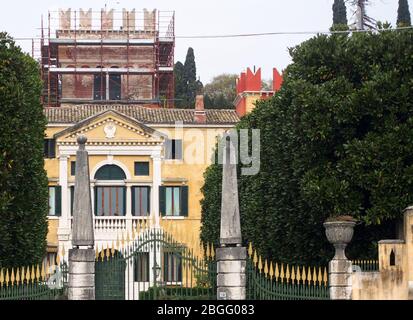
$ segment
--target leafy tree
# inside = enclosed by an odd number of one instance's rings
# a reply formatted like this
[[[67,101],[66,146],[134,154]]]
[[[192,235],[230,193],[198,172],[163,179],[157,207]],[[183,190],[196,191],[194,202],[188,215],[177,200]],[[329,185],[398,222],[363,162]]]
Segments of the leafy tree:
[[[41,84],[38,65],[32,58],[25,54],[21,50],[7,34],[0,32],[0,179],[0,267],[4,267],[28,265],[40,262],[45,254],[47,229],[48,194],[46,173],[44,169],[43,152],[43,141],[46,122],[40,102]]]
[[[395,237],[395,223],[402,218],[402,210],[413,202],[413,158],[411,154],[413,147],[413,62],[410,57],[413,50],[413,31],[395,32],[385,30],[379,33],[364,33],[332,35],[319,35],[290,50],[293,61],[286,69],[282,89],[271,99],[258,102],[256,108],[242,119],[236,128],[261,129],[261,158],[259,175],[239,177],[239,193],[243,238],[246,243],[251,242],[265,257],[291,263],[326,263],[332,256],[332,247],[327,243],[322,223],[331,215],[351,214],[360,221],[348,251],[349,258],[371,258],[377,254],[377,240]],[[201,237],[203,241],[218,244],[219,230],[221,166],[215,163],[207,169],[203,188]]]
[[[333,11],[333,26],[342,25],[348,26],[346,25],[348,24],[346,6],[344,0],[334,0],[334,3],[332,7]]]
[[[205,101],[205,107],[212,109],[229,109],[233,108],[233,103],[236,97],[236,79],[239,77],[235,74],[222,74],[213,78],[211,82],[205,85],[204,89]]]
[[[400,27],[406,27],[411,26],[411,18],[409,8],[408,0],[399,0],[398,13],[397,22],[397,26]]]

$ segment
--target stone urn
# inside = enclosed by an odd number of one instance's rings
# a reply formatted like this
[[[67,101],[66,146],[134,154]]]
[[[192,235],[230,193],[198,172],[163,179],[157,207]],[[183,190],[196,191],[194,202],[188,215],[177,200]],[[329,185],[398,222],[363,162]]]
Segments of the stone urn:
[[[352,217],[344,217],[330,218],[323,224],[325,228],[328,241],[335,247],[335,253],[334,260],[347,260],[345,253],[345,249],[348,244],[352,239],[356,222]]]

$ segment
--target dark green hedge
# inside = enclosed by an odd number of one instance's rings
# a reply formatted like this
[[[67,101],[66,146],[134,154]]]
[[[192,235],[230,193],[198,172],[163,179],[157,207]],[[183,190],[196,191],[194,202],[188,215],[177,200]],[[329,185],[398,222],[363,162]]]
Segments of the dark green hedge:
[[[261,170],[257,176],[239,176],[239,187],[242,230],[245,243],[251,242],[266,257],[290,263],[325,263],[331,258],[332,248],[326,241],[322,224],[328,216],[344,214],[354,216],[362,222],[357,226],[353,242],[348,251],[350,258],[364,258],[376,256],[376,240],[395,237],[395,221],[401,218],[403,209],[413,202],[413,31],[384,31],[378,34],[369,33],[331,36],[319,35],[289,50],[294,62],[285,70],[283,88],[270,100],[259,102],[253,112],[242,119],[237,128],[256,128],[261,130]],[[202,204],[202,241],[218,244],[221,189],[221,166],[212,164],[205,173],[205,184],[202,190],[204,197]]]
[[[44,168],[43,153],[43,141],[46,121],[40,103],[41,83],[38,65],[32,58],[22,52],[6,34],[0,32],[0,267],[6,267],[38,264],[44,256],[46,247],[48,199],[47,178]]]

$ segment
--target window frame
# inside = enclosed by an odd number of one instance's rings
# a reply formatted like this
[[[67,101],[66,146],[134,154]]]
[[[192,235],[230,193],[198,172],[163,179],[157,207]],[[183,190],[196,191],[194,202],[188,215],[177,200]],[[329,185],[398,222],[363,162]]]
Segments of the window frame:
[[[136,282],[149,282],[150,280],[150,257],[149,252],[138,252],[134,254],[133,259],[134,264],[133,273],[133,281]],[[145,258],[143,262],[144,264],[144,268],[139,270],[138,269],[139,264],[138,263],[139,258],[143,256]]]
[[[149,186],[131,186],[131,213],[133,217],[149,217],[151,214],[151,187]],[[136,202],[135,197],[135,190],[141,188],[146,188],[147,190],[147,214],[145,215],[136,215],[135,212],[135,206]]]
[[[50,217],[60,217],[62,212],[61,190],[61,186],[48,186],[48,212],[47,216]],[[51,201],[50,192],[51,189],[54,189],[54,201],[54,214],[50,214],[51,209],[50,202]]]
[[[134,164],[134,176],[150,176],[150,165],[149,161],[135,161]],[[139,174],[138,169],[139,165],[144,165],[148,167],[146,168],[145,169],[145,174]]]
[[[163,270],[162,274],[164,282],[168,284],[181,284],[183,277],[183,260],[182,253],[180,252],[165,250],[162,255],[163,261],[163,265],[162,263]],[[169,271],[170,270],[169,265],[170,260],[172,263],[172,267],[171,265],[172,272],[171,279]],[[168,258],[171,257],[171,260]]]
[[[178,160],[182,161],[183,159],[183,140],[181,139],[166,139],[165,142],[165,159],[168,160]],[[177,145],[179,145],[179,150],[177,150]],[[178,152],[179,158],[177,155]]]
[[[189,190],[188,186],[167,185],[165,186],[159,186],[159,208],[161,216],[166,218],[183,217],[188,217],[189,207]],[[177,215],[171,214],[167,214],[168,201],[167,196],[167,189],[172,188],[172,190],[179,189],[179,214]],[[172,192],[172,201],[174,198],[174,192]],[[173,204],[172,206],[172,213],[174,212]]]
[[[94,188],[94,201],[95,199],[94,208],[94,213],[96,217],[122,217],[126,216],[126,204],[127,206],[126,199],[126,193],[127,191],[126,186],[112,185],[96,185]],[[98,190],[101,188],[110,188],[110,195],[112,195],[112,189],[114,188],[123,190],[123,194],[118,200],[119,202],[119,200],[123,202],[122,214],[116,215],[106,215],[104,214],[98,215]],[[110,210],[111,212],[111,207],[112,201],[111,199],[109,203]]]

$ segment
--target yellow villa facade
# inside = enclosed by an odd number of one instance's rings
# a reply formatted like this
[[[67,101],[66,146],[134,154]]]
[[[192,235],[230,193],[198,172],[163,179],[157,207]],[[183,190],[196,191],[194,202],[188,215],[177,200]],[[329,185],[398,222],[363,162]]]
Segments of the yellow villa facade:
[[[200,227],[203,174],[211,160],[217,138],[233,127],[239,119],[234,110],[170,109],[153,109],[141,106],[115,105],[103,105],[63,105],[59,108],[45,108],[45,114],[48,120],[45,139],[45,167],[49,181],[49,230],[47,239],[49,256],[71,249],[71,239],[72,205],[75,180],[75,166],[77,145],[76,139],[79,134],[85,135],[88,140],[86,146],[89,156],[90,182],[94,219],[95,247],[99,249],[110,245],[120,239],[126,239],[143,223],[162,227],[166,225],[172,230],[176,239],[190,247],[198,243]]]

